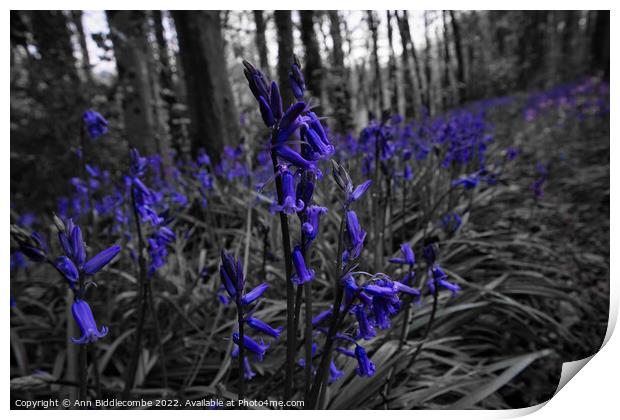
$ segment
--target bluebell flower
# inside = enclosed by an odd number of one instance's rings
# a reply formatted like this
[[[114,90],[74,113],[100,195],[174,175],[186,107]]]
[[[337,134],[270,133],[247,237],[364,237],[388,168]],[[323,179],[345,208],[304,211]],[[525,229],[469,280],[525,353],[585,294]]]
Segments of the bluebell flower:
[[[296,192],[296,196],[298,200],[302,200],[307,207],[312,201],[315,186],[314,179],[314,174],[311,172],[307,172],[302,175],[300,180],[297,185]],[[297,214],[300,215],[300,213]]]
[[[247,335],[244,335],[244,344],[243,342],[244,347],[257,356],[258,360],[262,361],[264,357],[265,353],[269,346],[263,343],[259,344]],[[232,335],[233,340],[235,344],[239,345],[239,335],[236,331]]]
[[[269,287],[267,283],[262,283],[255,288],[249,292],[243,295],[241,300],[242,304],[247,305],[251,304],[252,303],[262,295],[268,287]]]
[[[395,291],[401,293],[409,294],[410,295],[419,296],[421,295],[420,291],[403,283],[399,282],[393,282],[393,286]]]
[[[297,152],[291,148],[285,145],[277,145],[275,148],[276,154],[287,162],[301,169],[308,170],[314,170],[316,167],[315,163],[304,158]]]
[[[368,340],[372,338],[376,335],[376,332],[370,323],[369,323],[367,315],[363,305],[356,305],[354,310],[355,314],[358,324],[358,333],[357,338],[361,338],[365,340]]]
[[[292,256],[293,263],[295,267],[297,275],[292,276],[291,281],[297,285],[301,285],[314,279],[315,271],[306,267],[305,261],[299,246],[296,246],[293,251]]]
[[[108,332],[108,328],[102,325],[101,330],[98,329],[90,307],[86,301],[76,298],[72,306],[72,314],[82,334],[80,338],[72,338],[72,341],[76,344],[91,344],[106,336]]]
[[[428,244],[430,245],[426,245],[423,249],[423,255],[428,266],[432,266],[436,262],[438,250],[438,248],[436,244]]]
[[[244,377],[246,380],[250,380],[257,375],[254,371],[253,371],[249,361],[248,356],[244,357]]]
[[[347,197],[346,204],[347,205],[356,201],[359,200],[372,184],[372,180],[367,180],[354,189]]]
[[[389,260],[392,263],[403,265],[408,265],[412,266],[416,263],[415,256],[410,245],[407,243],[402,243],[400,247],[402,258],[393,258]]]
[[[427,283],[431,294],[435,295],[437,293],[436,286],[442,287],[446,289],[450,290],[453,296],[457,294],[461,289],[459,285],[452,283],[447,281],[448,276],[439,265],[436,264],[429,269],[429,279]]]
[[[376,295],[372,297],[372,306],[374,314],[374,324],[383,330],[388,329],[390,326],[389,310],[385,299],[380,296]]]
[[[131,175],[135,177],[142,176],[147,167],[149,162],[147,158],[141,156],[139,152],[135,147],[130,150],[130,156],[131,160],[130,169]]]
[[[343,347],[336,347],[334,350],[346,356],[353,358],[357,357],[356,356],[355,352]]]
[[[269,89],[267,83],[263,74],[250,63],[243,59],[244,71],[244,75],[248,82],[250,88],[254,96],[258,100],[259,97],[269,98]]]
[[[348,248],[347,259],[356,259],[361,253],[366,235],[366,231],[360,228],[356,213],[350,209],[346,215],[346,234],[345,238]]]
[[[277,339],[280,337],[280,334],[284,327],[279,327],[275,329],[266,323],[257,318],[249,317],[245,320],[248,325],[254,329],[263,333],[271,336]]]
[[[306,86],[305,85],[305,81],[298,62],[295,56],[294,62],[289,73],[289,78],[292,90],[296,99],[301,100],[303,97]]]
[[[83,115],[83,119],[90,137],[94,140],[100,137],[108,132],[108,122],[102,115],[97,112],[93,110],[86,110]]]
[[[271,127],[275,125],[275,119],[270,106],[267,101],[262,95],[258,99],[260,112],[262,117],[263,121],[267,127]]]
[[[312,319],[312,326],[316,326],[322,323],[327,319],[331,317],[332,313],[332,308],[330,308],[320,313]]]
[[[295,179],[293,174],[287,169],[281,172],[282,186],[282,202],[277,204],[275,202],[272,206],[273,211],[282,212],[288,214],[293,214],[304,209],[305,205],[301,199],[297,199],[295,188]]]
[[[309,244],[316,239],[318,233],[319,223],[320,216],[326,214],[328,210],[327,208],[314,205],[307,208],[305,213],[306,219],[302,226],[302,230],[304,234],[306,242],[305,245],[307,248]]]
[[[282,101],[278,86],[276,82],[272,81],[271,85],[270,100],[270,107],[274,117],[276,120],[280,120],[282,118],[283,114]]]
[[[71,288],[75,288],[75,285],[79,278],[79,273],[77,268],[71,259],[65,256],[62,256],[57,258],[54,262],[54,266],[65,278],[68,281]]]
[[[109,263],[120,252],[121,248],[119,245],[115,245],[101,252],[86,262],[83,266],[83,271],[85,275],[93,275],[99,271]]]
[[[330,375],[328,381],[329,385],[344,375],[344,372],[338,369],[333,360],[332,360],[330,364]]]
[[[220,275],[222,282],[230,297],[234,299],[239,294],[241,294],[244,286],[243,271],[240,261],[235,262],[234,257],[230,254],[222,250],[221,255]]]
[[[471,176],[466,176],[462,177],[457,180],[452,181],[452,185],[453,187],[462,186],[467,190],[472,189],[478,185],[479,181],[480,180],[478,176],[474,175],[469,175]]]
[[[441,223],[445,230],[452,233],[457,231],[462,224],[462,220],[460,216],[455,212],[451,212],[444,215],[441,219]]]
[[[358,366],[356,369],[357,374],[360,376],[372,377],[375,373],[375,366],[373,362],[368,358],[365,349],[361,346],[357,345],[355,349],[355,354],[358,362]]]
[[[373,296],[390,297],[394,296],[396,294],[396,290],[392,287],[382,286],[375,284],[364,285],[363,290]]]
[[[78,267],[81,267],[84,262],[86,258],[86,253],[84,243],[82,239],[81,229],[76,225],[71,233],[71,245],[72,251],[70,255]]]
[[[413,173],[411,168],[409,164],[407,163],[405,166],[403,173],[403,179],[406,181],[411,181],[413,178]]]
[[[23,235],[18,235],[17,240],[19,247],[20,251],[27,257],[31,260],[35,262],[44,262],[47,258],[47,247],[41,235],[36,232],[32,232],[29,236]]]

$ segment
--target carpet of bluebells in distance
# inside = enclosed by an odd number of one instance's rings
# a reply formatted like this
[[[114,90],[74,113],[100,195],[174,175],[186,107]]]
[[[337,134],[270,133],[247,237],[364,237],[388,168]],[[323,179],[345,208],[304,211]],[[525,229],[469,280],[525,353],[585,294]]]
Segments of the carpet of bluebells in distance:
[[[397,112],[371,113],[365,126],[342,132],[329,123],[333,118],[308,90],[303,58],[290,56],[287,80],[281,81],[250,53],[229,63],[230,72],[244,76],[237,89],[252,96],[251,107],[240,115],[241,141],[225,145],[218,156],[198,147],[193,154],[171,151],[151,155],[120,138],[119,117],[109,118],[107,104],[70,109],[78,124],[66,140],[67,192],[44,206],[27,208],[24,191],[11,193],[11,402],[64,399],[87,401],[169,400],[169,404],[152,408],[231,408],[214,403],[241,400],[303,401],[304,409],[500,409],[526,407],[548,400],[556,390],[562,363],[591,355],[599,349],[607,326],[609,283],[609,84],[602,72],[581,75],[570,82],[454,104],[448,109],[421,110],[414,119]],[[36,165],[53,165],[54,156],[38,155]]]

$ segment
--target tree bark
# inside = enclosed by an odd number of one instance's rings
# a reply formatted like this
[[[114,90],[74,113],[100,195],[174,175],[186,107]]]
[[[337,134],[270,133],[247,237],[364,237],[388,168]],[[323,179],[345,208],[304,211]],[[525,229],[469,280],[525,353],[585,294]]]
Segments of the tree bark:
[[[260,69],[269,79],[270,75],[268,57],[268,53],[265,35],[266,26],[262,10],[254,10],[253,13],[254,18],[256,27],[256,36],[255,40],[259,57]]]
[[[295,100],[291,90],[288,75],[291,70],[293,62],[293,36],[291,14],[291,10],[275,10],[274,15],[277,33],[278,47],[278,57],[277,74],[284,107],[285,109],[292,104]]]
[[[426,101],[425,105],[427,109],[428,114],[432,116],[432,103],[431,99],[432,79],[431,54],[431,44],[429,34],[429,28],[428,11],[424,11],[425,37],[425,67],[426,89],[425,99]]]
[[[344,56],[342,46],[342,38],[340,26],[340,18],[337,10],[329,10],[328,14],[330,21],[330,35],[333,41],[332,58],[332,88],[331,86],[332,98],[330,101],[334,106],[335,124],[335,132],[344,133],[352,128],[352,124],[349,101],[349,93],[345,76]]]
[[[82,20],[82,11],[78,10],[71,11],[72,20],[76,28],[80,48],[81,56],[82,54],[81,66],[86,82],[88,89],[92,86],[93,81],[92,76],[89,53],[87,46],[86,39],[83,27]]]
[[[125,134],[130,146],[138,148],[142,154],[151,155],[157,152],[156,142],[154,140],[154,129],[155,117],[153,111],[153,98],[150,85],[148,47],[146,37],[146,16],[144,11],[106,11],[110,27],[117,67],[123,108]]]
[[[303,10],[299,11],[301,24],[301,39],[303,43],[305,52],[305,69],[304,73],[308,89],[316,98],[321,98],[322,88],[321,90],[322,78],[322,66],[320,53],[314,25],[314,10]]]
[[[371,85],[372,87],[372,94],[376,118],[382,118],[382,111],[387,107],[384,107],[384,98],[383,85],[381,75],[381,70],[378,55],[378,43],[377,22],[375,22],[374,13],[373,11],[367,11],[367,15],[368,23],[371,34],[373,44],[372,47],[372,57],[374,73],[374,79]]]
[[[455,13],[451,9],[450,13],[453,36],[454,40],[457,63],[457,81],[458,103],[461,105],[465,103],[466,99],[466,88],[464,64],[463,56],[462,51],[462,45],[460,33],[460,27],[455,17]]]
[[[610,69],[610,14],[609,10],[598,10],[596,13],[596,17],[594,20],[594,29],[592,34],[591,43],[592,58],[591,61],[591,71],[594,72],[598,71],[602,72],[604,77],[608,80]]]
[[[416,85],[416,79],[418,84],[417,88],[420,95],[420,105],[425,104],[422,95],[422,85],[417,56],[411,38],[410,29],[408,21],[408,13],[404,10],[401,17],[396,11],[396,16],[403,49],[402,58],[403,69],[405,73],[405,114],[406,118],[411,119],[417,117],[416,108],[417,110],[415,97]],[[413,60],[415,72],[411,67],[410,59]]]
[[[449,34],[446,17],[446,11],[442,11],[443,31],[444,60],[442,84],[442,107],[445,112],[452,104],[452,95],[450,74],[451,66]]]
[[[193,153],[196,154],[200,148],[204,148],[215,162],[219,161],[224,144],[232,145],[239,141],[240,133],[238,114],[234,102],[225,58],[219,11],[172,11],[179,40],[180,56],[184,72],[187,91],[187,99],[191,121],[190,129]]]
[[[389,96],[390,110],[392,114],[398,114],[399,112],[398,80],[397,73],[397,68],[393,42],[393,37],[392,16],[389,10],[386,10],[386,16],[388,33],[389,53],[390,54],[388,67],[389,79]]]

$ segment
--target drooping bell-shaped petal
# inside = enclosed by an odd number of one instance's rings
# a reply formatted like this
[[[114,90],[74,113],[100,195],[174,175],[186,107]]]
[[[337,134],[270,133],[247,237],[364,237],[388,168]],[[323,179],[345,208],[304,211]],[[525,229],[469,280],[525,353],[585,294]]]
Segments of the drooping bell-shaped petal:
[[[374,315],[374,324],[378,327],[383,330],[388,329],[390,326],[389,311],[385,299],[380,296],[373,296],[373,304],[372,304]]]
[[[322,158],[323,159],[329,157],[336,151],[333,145],[323,140],[318,133],[315,132],[314,129],[308,126],[302,130],[302,134],[308,144],[311,148],[314,155],[316,155],[316,159]]]
[[[314,162],[305,159],[297,152],[291,148],[285,145],[278,145],[275,149],[277,155],[281,158],[293,165],[301,169],[308,170],[314,170],[316,166]]]
[[[318,233],[320,216],[326,214],[328,210],[327,208],[313,205],[306,209],[306,222],[302,225],[302,229],[304,233],[306,241],[306,246],[316,238]]]
[[[302,176],[300,180],[297,185],[296,192],[296,197],[304,202],[305,206],[307,206],[311,203],[314,191],[315,184],[314,181],[314,176]]]
[[[265,343],[260,344],[255,341],[247,335],[244,335],[243,344],[245,348],[256,355],[258,359],[262,361],[265,353],[269,346],[264,344]],[[235,344],[239,345],[240,340],[238,332],[234,332],[232,335],[233,340]]]
[[[261,320],[254,317],[249,317],[245,320],[247,324],[254,329],[263,333],[271,336],[277,339],[280,337],[280,334],[284,327],[279,327],[275,329],[266,323]]]
[[[107,327],[103,326],[102,325],[101,330],[98,329],[90,307],[86,301],[77,298],[72,305],[72,314],[82,334],[80,338],[72,338],[72,341],[76,344],[88,344],[93,343],[107,335],[108,331]]]
[[[255,378],[256,374],[252,369],[251,365],[247,356],[245,357],[244,358],[244,378],[247,380],[251,380],[254,376]]]
[[[358,362],[358,366],[356,369],[357,374],[360,376],[372,377],[375,373],[375,366],[373,362],[369,359],[364,348],[358,345],[355,349],[355,354]]]
[[[286,129],[292,126],[295,121],[302,123],[297,119],[306,108],[306,104],[301,101],[290,106],[284,114],[280,122],[280,129]]]
[[[119,245],[115,245],[101,252],[92,258],[84,264],[83,269],[85,275],[93,275],[99,271],[105,266],[120,252],[121,248]]]
[[[247,305],[251,304],[252,303],[261,296],[264,292],[269,286],[267,283],[262,283],[252,290],[244,295],[243,296],[241,300],[242,304]]]
[[[314,279],[315,271],[306,267],[305,261],[299,246],[296,246],[293,251],[292,255],[293,263],[295,267],[297,275],[292,276],[291,280],[297,285],[301,285]]]
[[[356,338],[361,338],[365,340],[368,340],[372,338],[376,335],[376,332],[368,320],[366,312],[364,309],[363,305],[357,305],[355,309],[355,315],[358,322],[358,337]]]
[[[222,263],[220,267],[220,275],[222,282],[228,293],[231,298],[234,298],[237,294],[238,291],[237,286],[237,266],[234,259],[233,255],[223,250],[221,252],[221,259]]]
[[[305,85],[305,81],[302,73],[300,67],[299,63],[295,57],[295,60],[291,67],[291,71],[289,73],[289,77],[291,88],[296,99],[301,100],[303,97],[306,86]]]
[[[366,235],[366,231],[360,228],[356,213],[350,209],[347,213],[346,225],[347,229],[347,239],[349,254],[349,258],[352,259],[359,257],[363,246]]]
[[[364,291],[374,296],[391,297],[396,294],[396,290],[392,287],[381,286],[376,284],[371,284],[363,287]]]
[[[54,262],[54,266],[69,282],[72,289],[79,278],[79,273],[77,268],[71,259],[65,256],[62,256],[57,258]]]
[[[282,186],[282,202],[272,205],[272,210],[279,212],[283,212],[287,214],[293,214],[300,211],[305,207],[304,202],[296,197],[295,184],[295,177],[288,169],[281,172]]]
[[[349,357],[355,358],[356,357],[355,352],[343,347],[336,347],[335,350],[336,351],[340,353]]]
[[[332,316],[332,310],[331,308],[329,309],[324,311],[319,314],[312,319],[312,325],[315,326],[320,324],[327,319]]]
[[[392,263],[404,265],[409,265],[411,266],[415,264],[415,256],[412,250],[410,245],[407,243],[403,243],[400,247],[402,257],[398,258],[393,258],[389,260]]]
[[[420,296],[420,291],[416,289],[404,284],[400,282],[395,281],[393,284],[395,290],[400,293],[403,293],[416,296]]]

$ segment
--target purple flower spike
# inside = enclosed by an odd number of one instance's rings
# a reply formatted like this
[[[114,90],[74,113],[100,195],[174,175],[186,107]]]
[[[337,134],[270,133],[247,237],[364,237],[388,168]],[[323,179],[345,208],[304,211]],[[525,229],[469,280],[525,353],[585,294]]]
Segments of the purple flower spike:
[[[269,287],[267,283],[263,283],[258,286],[243,296],[241,300],[242,304],[247,305],[251,304],[252,303],[262,295],[268,287]]]
[[[74,318],[80,329],[82,334],[80,338],[72,338],[72,341],[76,344],[88,344],[93,343],[106,336],[108,332],[108,328],[102,325],[101,330],[98,329],[90,307],[86,301],[78,299],[76,299],[72,306],[72,313]]]
[[[315,271],[307,268],[300,247],[296,246],[294,249],[292,256],[293,261],[297,274],[292,277],[291,279],[295,284],[300,285],[310,281],[314,279]]]
[[[83,269],[85,275],[93,275],[99,271],[105,266],[120,252],[121,248],[119,245],[115,245],[101,252],[91,259],[84,264]]]

